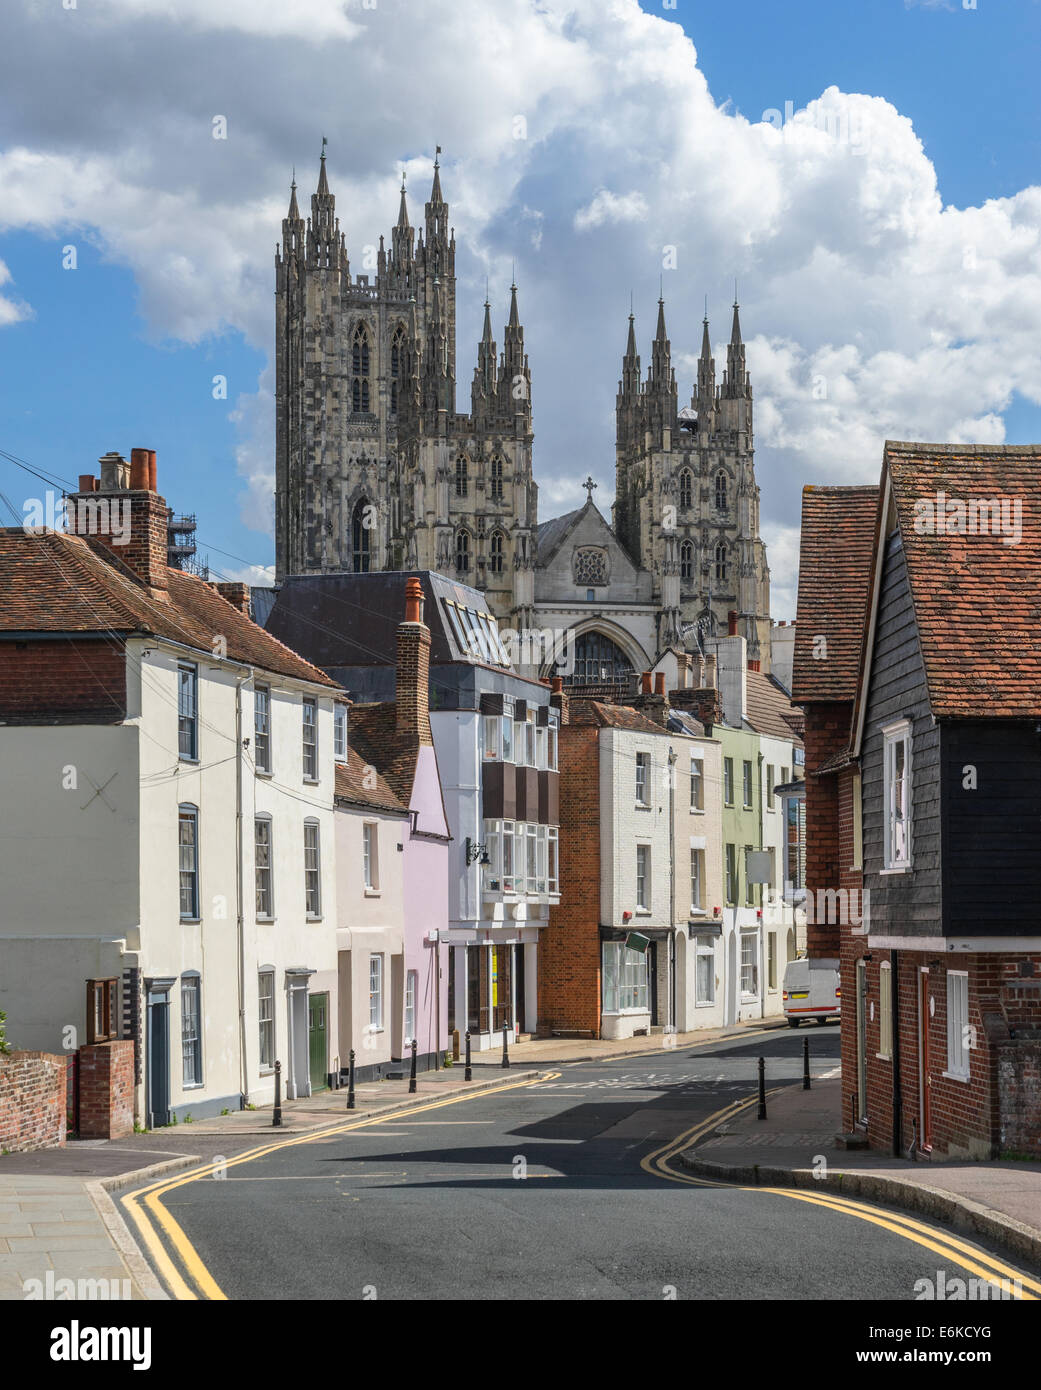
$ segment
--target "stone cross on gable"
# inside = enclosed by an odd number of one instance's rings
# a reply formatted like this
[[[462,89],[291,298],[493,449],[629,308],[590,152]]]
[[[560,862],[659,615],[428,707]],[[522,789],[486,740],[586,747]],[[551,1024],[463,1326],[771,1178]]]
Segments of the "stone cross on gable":
[[[582,485],[587,489],[587,499],[590,503],[592,500],[592,493],[593,489],[597,488],[598,484],[593,480],[591,475],[588,475],[586,480]]]

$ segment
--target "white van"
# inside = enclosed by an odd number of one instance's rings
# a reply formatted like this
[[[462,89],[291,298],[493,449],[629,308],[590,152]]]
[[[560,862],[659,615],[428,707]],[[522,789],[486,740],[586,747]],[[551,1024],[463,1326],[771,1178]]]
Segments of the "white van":
[[[841,999],[839,970],[812,968],[807,958],[800,958],[787,963],[783,979],[782,999],[784,1013],[790,1027],[797,1028],[802,1020],[812,1018],[823,1024],[831,1018],[839,1018]]]

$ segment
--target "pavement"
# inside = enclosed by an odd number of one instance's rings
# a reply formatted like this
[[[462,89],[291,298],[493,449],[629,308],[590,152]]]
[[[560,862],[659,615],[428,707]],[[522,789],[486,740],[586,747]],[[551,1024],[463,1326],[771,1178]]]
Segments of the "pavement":
[[[768,1099],[766,1120],[757,1120],[755,1106],[682,1155],[683,1165],[702,1176],[751,1185],[829,1190],[910,1210],[986,1238],[1034,1264],[1041,1264],[1041,1163],[1004,1161],[951,1162],[934,1160],[909,1161],[872,1150],[845,1150],[836,1145],[842,1101],[841,1078],[815,1081],[810,1091],[791,1085]]]

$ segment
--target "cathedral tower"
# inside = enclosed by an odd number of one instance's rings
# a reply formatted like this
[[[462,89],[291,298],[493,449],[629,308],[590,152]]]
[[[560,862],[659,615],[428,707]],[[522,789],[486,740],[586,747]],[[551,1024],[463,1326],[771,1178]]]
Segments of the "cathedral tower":
[[[653,574],[659,645],[693,645],[689,625],[699,622],[706,636],[726,632],[728,612],[738,611],[740,632],[748,639],[749,657],[769,669],[769,571],[759,531],[759,490],[755,480],[751,382],[747,372],[737,303],[722,386],[717,388],[707,314],[703,322],[701,351],[690,406],[679,410],[663,301],[659,299],[657,324],[648,376],[642,380],[631,313],[616,406],[616,495],[613,527],[635,564]]]
[[[488,303],[471,394],[471,415],[456,413],[456,243],[436,161],[418,240],[410,221],[404,178],[390,243],[361,248],[363,272],[353,276],[328,179],[324,146],[307,224],[299,215],[295,179],[276,257],[276,583],[290,574],[432,567],[485,591],[497,616],[508,623],[532,605],[536,492],[531,469],[531,382],[514,285],[501,358],[497,361]]]

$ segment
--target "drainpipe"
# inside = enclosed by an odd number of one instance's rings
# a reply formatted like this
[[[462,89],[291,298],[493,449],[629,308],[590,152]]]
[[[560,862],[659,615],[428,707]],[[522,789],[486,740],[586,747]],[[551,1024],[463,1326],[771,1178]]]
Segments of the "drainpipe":
[[[671,744],[668,751],[670,812],[669,821],[670,847],[670,888],[669,905],[670,949],[667,961],[670,977],[669,1010],[669,1026],[674,1027],[676,1022],[675,935],[675,914],[676,910],[675,889],[676,875],[675,852],[675,770],[677,756]]]
[[[759,887],[760,900],[759,907],[760,911],[759,948],[760,962],[760,1017],[765,1019],[765,996],[767,988],[767,981],[765,971],[765,940],[766,928],[764,908],[764,887],[761,883]],[[763,756],[761,750],[757,754],[758,815],[758,848],[761,853],[764,849],[763,838]]]
[[[242,861],[243,857],[243,805],[242,768],[243,758],[242,735],[242,692],[243,684],[254,679],[255,671],[251,668],[237,679],[235,692],[236,748],[236,906],[238,973],[238,997],[240,1064],[240,1088],[244,1108],[248,1101],[248,1070],[246,1053],[245,984],[244,918]]]
[[[898,970],[899,966],[899,952],[894,949],[891,953],[891,982],[892,994],[891,1007],[893,1088],[892,1103],[893,1108],[892,1128],[893,1156],[902,1158],[902,1095],[901,1076],[899,986]]]

